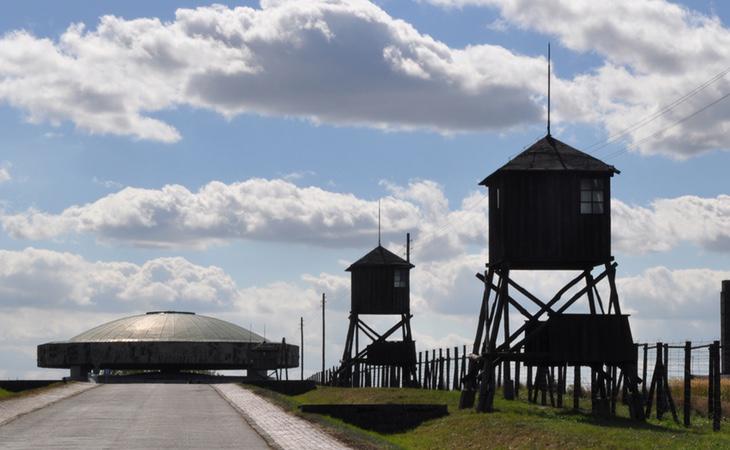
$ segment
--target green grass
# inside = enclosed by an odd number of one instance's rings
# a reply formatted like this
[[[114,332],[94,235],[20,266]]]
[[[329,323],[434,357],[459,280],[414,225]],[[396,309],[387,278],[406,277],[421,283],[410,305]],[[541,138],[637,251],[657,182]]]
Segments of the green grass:
[[[0,401],[7,400],[13,398],[24,396],[34,395],[63,385],[62,382],[57,382],[46,386],[30,389],[18,392],[14,392],[10,391],[0,388]]]
[[[459,392],[430,391],[417,389],[386,389],[370,388],[354,389],[321,387],[313,391],[297,396],[287,397],[266,391],[265,395],[292,411],[300,404],[343,403],[447,403],[450,414],[446,417],[425,422],[416,428],[402,433],[384,434],[363,431],[332,418],[310,414],[300,414],[325,426],[340,429],[339,433],[349,436],[348,442],[361,448],[388,447],[413,449],[524,448],[540,448],[545,447],[566,448],[730,448],[730,423],[723,423],[723,431],[716,433],[711,431],[711,422],[700,416],[693,417],[693,427],[688,429],[674,423],[669,413],[662,422],[652,418],[645,423],[635,423],[624,417],[613,419],[597,419],[584,412],[575,413],[567,409],[559,409],[530,404],[523,400],[507,401],[495,398],[495,413],[479,415],[472,410],[458,410]],[[572,405],[572,399],[569,395],[565,400],[566,405]],[[583,398],[581,407],[589,407],[588,401]],[[623,407],[618,414],[624,416],[628,413]],[[362,446],[358,439],[364,439]]]

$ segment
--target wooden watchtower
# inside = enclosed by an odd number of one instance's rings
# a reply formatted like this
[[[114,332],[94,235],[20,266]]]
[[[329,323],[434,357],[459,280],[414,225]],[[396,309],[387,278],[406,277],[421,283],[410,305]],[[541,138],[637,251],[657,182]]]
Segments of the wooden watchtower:
[[[412,338],[410,322],[410,270],[416,266],[379,245],[347,268],[351,275],[351,309],[349,319],[349,326],[342,361],[336,375],[338,384],[349,386],[360,386],[360,372],[364,365],[379,366],[387,366],[392,369],[399,368],[402,374],[403,385],[407,386],[415,382],[415,343]],[[396,324],[381,334],[365,322],[364,317],[370,315],[391,315],[397,317]],[[361,349],[359,337],[361,332],[369,339],[370,343]],[[387,340],[400,330],[402,340]]]
[[[489,260],[485,274],[476,274],[485,286],[469,370],[463,386],[460,408],[471,407],[479,391],[478,411],[491,411],[495,392],[495,367],[504,362],[505,398],[513,398],[513,387],[509,361],[537,369],[535,377],[527,382],[533,386],[544,386],[552,382],[549,368],[557,368],[564,377],[567,366],[573,366],[578,376],[581,366],[591,368],[594,410],[602,411],[615,404],[617,372],[631,396],[631,410],[633,418],[644,419],[637,389],[636,353],[627,316],[622,314],[615,282],[616,264],[611,254],[610,182],[619,170],[554,138],[549,133],[482,181],[489,191]],[[512,279],[513,272],[527,270],[560,271],[579,271],[577,275],[551,298],[541,299]],[[516,330],[511,332],[509,317],[515,313],[521,314],[526,321]],[[586,314],[565,313],[581,300],[587,301]],[[607,280],[608,298],[602,299],[597,284]]]

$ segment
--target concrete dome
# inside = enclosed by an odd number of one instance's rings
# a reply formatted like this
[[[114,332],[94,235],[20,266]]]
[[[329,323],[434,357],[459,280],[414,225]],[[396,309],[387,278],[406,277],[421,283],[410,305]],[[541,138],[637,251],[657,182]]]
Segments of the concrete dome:
[[[113,369],[125,370],[130,369],[177,371],[185,369],[203,370],[228,369],[243,369],[257,371],[297,367],[299,362],[299,347],[294,345],[267,341],[261,336],[237,325],[218,319],[189,312],[159,311],[122,318],[100,325],[63,342],[52,342],[39,345],[37,351],[39,367],[58,368],[71,368],[73,378],[82,377],[90,370]]]
[[[84,332],[70,339],[69,342],[137,342],[141,341],[172,342],[266,342],[263,337],[251,331],[229,322],[206,316],[198,315],[191,312],[159,311],[118,319],[101,325]]]

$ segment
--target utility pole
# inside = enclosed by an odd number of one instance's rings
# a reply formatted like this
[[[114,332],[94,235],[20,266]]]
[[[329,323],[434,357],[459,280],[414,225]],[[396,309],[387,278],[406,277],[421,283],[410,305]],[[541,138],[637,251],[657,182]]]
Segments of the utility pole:
[[[300,380],[304,380],[303,376],[304,366],[304,357],[303,324],[303,317],[300,317],[300,347],[301,351],[300,366]]]
[[[322,299],[321,303],[322,309],[322,371],[322,375],[323,385],[326,380],[324,380],[325,372],[325,308],[326,300],[325,293],[322,293]]]
[[[410,263],[410,245],[411,241],[410,237],[410,233],[407,233],[406,236],[406,241],[407,239],[406,246],[406,261]]]

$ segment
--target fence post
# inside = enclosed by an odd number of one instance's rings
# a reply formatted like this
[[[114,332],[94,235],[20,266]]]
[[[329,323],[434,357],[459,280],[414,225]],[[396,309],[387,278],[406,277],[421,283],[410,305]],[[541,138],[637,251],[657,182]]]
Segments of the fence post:
[[[459,382],[459,376],[458,378],[459,373],[458,369],[459,365],[459,355],[458,346],[454,346],[454,361],[453,384],[453,390],[459,390],[460,383]]]
[[[664,346],[662,342],[657,342],[656,347],[656,360],[657,362],[655,372],[658,371],[657,378],[657,389],[656,387],[657,395],[657,419],[662,419],[663,415],[666,410],[666,399],[663,373],[664,367],[663,357],[664,351]]]
[[[561,366],[557,366],[558,373],[557,388],[557,407],[562,409],[563,405],[563,390],[564,376],[563,365],[559,365]]]
[[[438,370],[436,354],[436,350],[432,348],[432,355],[431,362],[432,366],[431,373],[432,377],[431,384],[431,388],[433,389],[437,389],[438,377]]]
[[[463,380],[466,374],[466,369],[467,365],[466,361],[467,353],[467,349],[466,345],[463,345],[462,352],[462,359],[461,364],[460,379],[463,383]]]
[[[528,397],[528,401],[532,403],[533,382],[533,366],[528,364],[527,369],[527,381]]]
[[[648,362],[648,343],[643,344],[643,363],[642,394],[643,398],[646,403],[647,397],[647,384],[648,370],[647,366]]]
[[[574,367],[573,392],[573,409],[577,411],[580,405],[581,387],[581,370],[580,365],[576,364]]]
[[[439,351],[438,374],[439,372],[438,379],[438,389],[443,391],[444,387],[444,368],[443,349],[440,348]]]
[[[450,349],[446,347],[446,358],[445,379],[445,387],[446,391],[451,389],[450,378],[450,368],[451,368],[450,364],[451,358],[450,353]]]
[[[691,341],[685,341],[684,368],[684,405],[683,409],[684,419],[684,427],[690,427],[691,423],[691,416],[690,418],[691,410]]]
[[[708,398],[708,418],[713,413],[714,403],[714,376],[715,372],[714,363],[715,363],[713,355],[713,344],[710,344],[708,348],[709,356],[708,384],[707,392]]]
[[[714,341],[713,345],[714,349],[714,357],[715,361],[714,366],[715,373],[714,380],[714,387],[713,391],[714,395],[713,420],[713,431],[720,431],[721,409],[721,403],[720,364],[720,345],[719,341]]]

